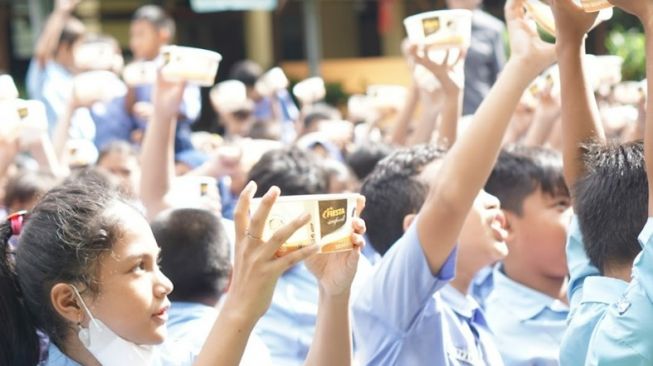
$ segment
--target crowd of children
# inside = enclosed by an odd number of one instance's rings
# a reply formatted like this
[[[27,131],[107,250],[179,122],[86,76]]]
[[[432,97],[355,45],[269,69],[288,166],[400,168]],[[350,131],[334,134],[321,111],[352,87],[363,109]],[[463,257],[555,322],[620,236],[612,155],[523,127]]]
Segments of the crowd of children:
[[[623,96],[626,86],[610,76],[597,58],[585,54],[586,35],[597,23],[598,12],[586,12],[576,0],[549,0],[555,23],[555,44],[543,41],[526,9],[527,0],[506,0],[505,11],[510,56],[503,63],[503,45],[490,52],[484,48],[500,39],[500,25],[479,10],[482,0],[448,1],[450,7],[475,10],[470,48],[450,49],[438,62],[427,45],[407,40],[401,47],[414,79],[406,89],[394,87],[351,98],[346,113],[296,89],[297,107],[278,67],[266,72],[250,60],[239,62],[229,71],[229,79],[212,87],[210,97],[221,135],[191,130],[202,108],[198,84],[166,78],[159,67],[150,84],[93,80],[106,92],[99,98],[82,86],[91,61],[79,50],[90,44],[109,44],[105,72],[119,74],[124,62],[117,42],[110,36],[89,34],[73,15],[79,0],[57,0],[36,46],[26,79],[28,97],[44,106],[42,129],[30,119],[29,129],[0,121],[0,218],[0,314],[0,364],[53,366],[136,365],[481,365],[500,366],[653,365],[653,316],[653,204],[647,172],[653,171],[653,103],[644,80],[629,100]],[[324,254],[316,244],[288,252],[280,248],[312,220],[310,212],[291,212],[292,219],[268,233],[267,218],[280,196],[337,194],[357,193],[349,237],[353,250]],[[145,4],[133,14],[128,43],[135,62],[160,64],[162,49],[174,42],[175,24],[161,7]],[[609,0],[610,4],[638,17],[648,37],[653,30],[653,1]],[[1,100],[0,114],[8,111],[13,100]],[[646,39],[646,55],[653,58],[653,41]],[[491,78],[479,67],[496,70]]]

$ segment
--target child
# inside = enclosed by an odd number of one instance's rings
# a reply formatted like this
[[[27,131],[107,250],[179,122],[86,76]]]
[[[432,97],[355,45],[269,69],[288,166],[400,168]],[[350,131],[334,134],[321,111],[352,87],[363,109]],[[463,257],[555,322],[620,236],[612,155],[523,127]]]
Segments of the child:
[[[132,18],[132,22],[130,26],[130,40],[129,45],[136,61],[150,61],[157,58],[162,47],[168,44],[174,39],[175,31],[174,21],[167,15],[163,9],[155,5],[145,5],[136,10]],[[184,90],[183,100],[176,112],[179,118],[179,125],[176,132],[175,149],[176,153],[193,148],[190,139],[190,125],[198,118],[201,108],[201,103],[199,86],[189,85]],[[152,84],[129,89],[126,98],[126,108],[129,114],[135,118],[142,129],[146,127],[147,122],[153,116],[152,93]]]
[[[287,268],[316,253],[314,245],[278,258],[275,253],[293,232],[308,222],[308,215],[303,215],[278,230],[269,242],[261,240],[264,220],[280,192],[277,188],[270,189],[250,220],[248,212],[257,185],[250,183],[242,193],[236,211],[236,255],[230,291],[224,306],[201,352],[193,363],[194,355],[176,347],[174,343],[165,343],[167,314],[172,283],[160,272],[157,261],[160,251],[143,216],[113,192],[93,185],[66,184],[50,191],[28,216],[18,215],[9,218],[0,225],[2,257],[0,261],[0,307],[6,329],[1,338],[2,364],[36,364],[38,360],[37,328],[46,333],[51,342],[46,365],[187,365],[237,365],[253,327],[269,305],[277,279]],[[307,363],[350,365],[351,350],[347,308],[349,291],[359,253],[358,249],[342,255],[315,257],[308,265],[320,282],[320,306],[315,341],[321,343],[309,352]],[[7,250],[7,241],[11,236],[21,234],[13,265]],[[357,245],[363,242],[359,234],[352,234],[352,241]],[[365,229],[358,226],[353,229],[361,234]]]
[[[653,178],[651,174],[653,167],[653,96],[650,92],[647,97],[646,110],[646,123],[644,143],[645,164],[648,178],[648,219],[638,238],[643,250],[632,266],[632,281],[620,299],[615,303],[609,306],[603,318],[599,320],[589,345],[586,364],[597,365],[650,365],[653,361],[653,342],[650,336],[653,325],[653,319],[650,315],[653,310],[652,268],[653,228],[653,197],[650,193],[653,189]],[[647,40],[646,44],[648,87],[653,87],[653,81],[650,76],[652,63],[650,61],[653,56],[653,44],[650,40],[653,29],[653,3],[649,1],[641,1],[635,2],[614,0],[611,2],[639,18],[643,25]]]
[[[481,190],[490,173],[499,151],[502,139],[513,111],[528,83],[553,61],[553,49],[539,40],[534,24],[526,23],[522,0],[509,0],[506,4],[506,17],[509,23],[512,57],[475,116],[470,128],[454,145],[438,166],[430,166],[423,172],[430,185],[426,201],[406,232],[385,255],[378,265],[377,270],[355,300],[353,308],[356,344],[364,365],[424,364],[451,365],[464,363],[502,365],[501,360],[482,317],[477,310],[466,306],[465,289],[470,283],[475,273],[457,273],[457,283],[452,285],[456,291],[450,297],[452,304],[458,305],[459,314],[448,310],[439,291],[451,280],[454,274],[457,241],[477,242],[483,239],[482,249],[495,252],[505,250],[498,209],[498,201]],[[479,267],[488,257],[465,253],[459,260],[480,262],[466,264],[467,268]],[[463,226],[479,230],[464,230]]]
[[[566,303],[567,268],[565,253],[566,230],[571,218],[570,197],[563,177],[561,156],[555,152],[544,148],[532,148],[517,146],[502,151],[485,187],[487,192],[499,198],[506,220],[508,254],[493,271],[493,289],[484,302],[488,323],[494,334],[505,364],[510,365],[531,365],[540,362],[550,365],[557,364],[561,339],[566,328],[566,321],[569,309]]]

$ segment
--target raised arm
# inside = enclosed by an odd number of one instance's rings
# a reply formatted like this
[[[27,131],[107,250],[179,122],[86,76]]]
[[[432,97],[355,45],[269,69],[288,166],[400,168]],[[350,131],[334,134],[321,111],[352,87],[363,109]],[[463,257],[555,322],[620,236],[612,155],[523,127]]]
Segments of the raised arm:
[[[586,78],[583,57],[585,53],[585,43],[586,33],[590,30],[596,19],[598,13],[586,13],[572,0],[551,0],[551,7],[554,13],[557,32],[556,51],[559,63],[561,86],[561,114],[563,129],[563,152],[564,176],[568,187],[573,190],[576,182],[584,173],[582,144],[591,141],[605,141],[605,136],[593,91]]]
[[[307,366],[352,365],[352,348],[351,331],[349,315],[349,302],[352,283],[357,270],[360,253],[364,241],[362,236],[365,232],[365,224],[363,220],[358,218],[364,206],[364,197],[360,196],[357,201],[356,217],[353,222],[353,228],[352,241],[356,248],[350,251],[312,256],[306,260],[306,266],[317,278],[319,286],[319,293],[318,310],[315,333],[305,364]]]
[[[264,222],[273,204],[281,192],[274,186],[264,195],[260,206],[250,219],[249,210],[250,204],[256,190],[256,184],[250,182],[242,192],[236,207],[234,217],[236,236],[235,259],[231,283],[224,305],[195,363],[196,366],[238,366],[248,339],[256,323],[269,307],[278,278],[289,268],[317,252],[317,246],[309,246],[281,257],[276,256],[277,250],[295,231],[308,222],[310,216],[304,214],[281,228],[267,242],[262,240]]]
[[[418,235],[432,272],[438,273],[454,247],[461,229],[474,200],[487,180],[499,152],[503,136],[516,106],[523,92],[528,85],[544,68],[552,63],[554,58],[554,48],[540,40],[534,24],[526,21],[523,8],[523,0],[508,0],[506,4],[506,17],[508,25],[512,55],[495,84],[475,114],[470,127],[466,132],[453,146],[442,162],[437,176],[431,183],[429,195],[419,215],[417,225]]]
[[[174,139],[177,122],[177,116],[184,89],[184,83],[170,83],[159,77],[153,91],[154,116],[149,123],[144,136],[141,155],[142,176],[140,185],[141,199],[146,209],[148,219],[152,219],[162,210],[166,208],[165,197],[171,186],[175,175],[174,162]]]
[[[437,134],[437,145],[445,147],[451,147],[457,138],[457,131],[458,125],[462,112],[462,102],[464,87],[464,75],[462,71],[462,64],[464,61],[466,52],[462,49],[458,51],[458,56],[453,64],[449,64],[449,51],[446,52],[444,59],[442,63],[437,63],[424,56],[420,56],[417,48],[413,46],[411,50],[416,61],[432,73],[440,83],[442,92],[444,96],[442,108],[437,111],[442,114]],[[455,70],[460,67],[459,73]],[[426,49],[422,54],[426,53]]]
[[[36,43],[34,54],[34,56],[42,68],[48,60],[52,58],[54,53],[58,46],[60,36],[66,22],[71,15],[80,0],[56,0],[55,2],[54,11],[51,13],[46,22],[43,30]]]

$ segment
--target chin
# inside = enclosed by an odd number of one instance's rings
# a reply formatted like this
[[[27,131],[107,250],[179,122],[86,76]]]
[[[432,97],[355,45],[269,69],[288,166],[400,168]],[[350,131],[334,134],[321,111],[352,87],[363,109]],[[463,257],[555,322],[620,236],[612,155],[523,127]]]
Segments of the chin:
[[[508,247],[506,243],[502,241],[503,242],[495,242],[494,247],[494,251],[498,261],[504,258],[508,255],[509,251]]]

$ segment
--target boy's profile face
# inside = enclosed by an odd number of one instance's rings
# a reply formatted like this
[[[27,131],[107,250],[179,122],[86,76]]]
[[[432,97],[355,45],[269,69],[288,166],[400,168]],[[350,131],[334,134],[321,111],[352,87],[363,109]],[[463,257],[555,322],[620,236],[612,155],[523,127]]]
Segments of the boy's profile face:
[[[130,38],[129,45],[135,59],[142,60],[152,60],[158,56],[160,48],[168,43],[169,39],[167,32],[161,29],[157,29],[153,24],[145,20],[134,20],[130,26]]]
[[[567,273],[567,267],[565,249],[567,229],[572,217],[572,211],[569,197],[562,195],[556,196],[543,192],[539,187],[524,199],[521,216],[508,212],[511,229],[509,240],[510,256],[519,261],[525,262],[521,268],[530,268],[544,276],[554,278],[564,278]]]

